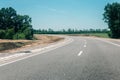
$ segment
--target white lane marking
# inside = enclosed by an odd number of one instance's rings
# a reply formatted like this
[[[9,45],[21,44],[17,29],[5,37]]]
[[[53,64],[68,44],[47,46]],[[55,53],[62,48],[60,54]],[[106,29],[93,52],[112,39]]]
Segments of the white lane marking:
[[[60,46],[57,46],[50,49],[44,51],[44,50],[41,52],[36,52],[35,50],[36,54],[32,54],[22,58],[12,61],[5,63],[1,64],[0,67],[10,64],[23,60],[27,59],[28,58],[36,56],[42,54],[46,52],[50,52],[48,51],[54,50],[61,47],[65,46],[74,41],[73,39],[68,39],[70,40],[67,40],[63,42],[57,44],[55,44]],[[65,44],[62,44],[63,43]],[[60,45],[60,44],[61,44],[62,45]],[[38,51],[39,51],[39,50],[38,49]]]
[[[84,47],[87,47],[85,43]]]
[[[78,54],[79,57],[83,52],[84,51],[80,51]]]
[[[97,39],[107,43],[120,47],[120,45],[109,41],[101,40],[103,39]]]
[[[11,56],[0,57],[0,60],[5,60],[17,57],[22,56],[27,54],[31,54],[29,53],[17,53],[19,54],[9,55]]]
[[[85,45],[87,45],[87,41],[85,39],[84,42],[85,40],[84,47],[88,47]]]

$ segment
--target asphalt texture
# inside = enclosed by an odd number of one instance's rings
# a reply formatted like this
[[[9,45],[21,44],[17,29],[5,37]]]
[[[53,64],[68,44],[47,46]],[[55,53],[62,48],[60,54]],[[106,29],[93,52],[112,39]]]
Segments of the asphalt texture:
[[[108,43],[110,42],[105,42],[108,40],[94,38],[80,37],[71,37],[74,41],[66,45],[42,54],[38,55],[22,60],[0,67],[0,80],[120,80],[120,46],[118,46]]]

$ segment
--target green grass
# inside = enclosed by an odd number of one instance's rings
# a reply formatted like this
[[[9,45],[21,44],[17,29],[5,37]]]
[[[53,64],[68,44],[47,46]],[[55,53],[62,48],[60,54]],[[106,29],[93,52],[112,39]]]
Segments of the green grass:
[[[87,35],[92,36],[101,37],[105,38],[109,38],[108,34],[106,33],[90,33]]]
[[[71,34],[68,36],[92,36],[105,38],[109,38],[108,34],[106,33],[84,33],[80,34]]]

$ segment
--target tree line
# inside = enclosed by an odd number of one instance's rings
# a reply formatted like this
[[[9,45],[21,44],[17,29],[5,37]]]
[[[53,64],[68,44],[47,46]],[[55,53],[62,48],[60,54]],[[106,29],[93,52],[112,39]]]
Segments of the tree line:
[[[90,33],[108,33],[108,29],[83,29],[85,30],[72,29],[70,28],[66,30],[65,29],[56,31],[52,29],[48,28],[50,29],[42,29],[34,30],[36,29],[33,30],[34,34],[77,34]]]
[[[32,39],[33,37],[33,29],[31,23],[32,20],[31,19],[28,15],[23,15],[17,14],[16,10],[11,7],[7,7],[9,8],[1,8],[0,11],[0,38],[3,39]]]

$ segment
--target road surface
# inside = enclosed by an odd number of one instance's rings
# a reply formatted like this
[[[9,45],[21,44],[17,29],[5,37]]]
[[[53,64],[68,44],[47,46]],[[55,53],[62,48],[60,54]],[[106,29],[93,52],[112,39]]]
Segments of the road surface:
[[[120,47],[119,42],[113,43],[115,42],[110,42],[104,39],[95,38],[79,37],[71,37],[74,41],[66,45],[42,54],[38,55],[22,60],[6,65],[0,67],[0,80],[120,80]]]

